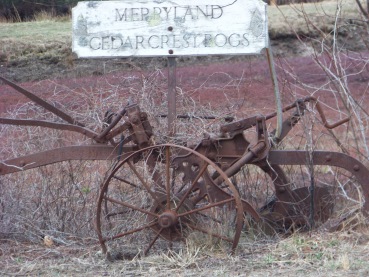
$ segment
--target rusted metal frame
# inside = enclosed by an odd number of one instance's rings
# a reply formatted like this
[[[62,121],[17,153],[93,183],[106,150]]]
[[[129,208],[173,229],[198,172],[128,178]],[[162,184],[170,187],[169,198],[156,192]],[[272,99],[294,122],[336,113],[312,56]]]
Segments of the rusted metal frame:
[[[208,116],[194,115],[186,114],[182,114],[180,115],[176,115],[176,118],[179,119],[204,119],[208,120],[217,119],[220,117],[212,116]],[[221,117],[227,122],[232,122],[234,119],[234,117],[230,116]],[[168,115],[162,114],[158,116],[164,118],[168,117]]]
[[[128,107],[125,107],[117,114],[109,125],[105,128],[103,130],[97,137],[97,140],[101,140],[105,138],[108,134],[118,123],[126,113],[127,112],[126,109]],[[111,136],[110,140],[112,138]]]
[[[323,125],[328,129],[332,129],[349,121],[350,119],[351,118],[347,117],[334,123],[330,124],[328,122],[325,115],[322,107],[318,100],[314,97],[310,96],[311,97],[306,97],[304,101],[307,102],[314,102],[316,106],[318,112],[322,120]]]
[[[301,100],[297,100],[295,104],[296,104],[296,111],[285,120],[283,122],[282,127],[283,125],[282,131],[278,138],[277,139],[275,135],[274,137],[275,137],[274,143],[278,143],[284,139],[287,135],[300,120],[301,118],[304,114],[306,107],[305,102]],[[274,131],[270,133],[274,134]]]
[[[124,122],[121,126],[117,127],[109,132],[108,134],[103,137],[107,140],[110,140],[127,130],[128,130],[131,125],[129,122]]]
[[[127,113],[128,121],[130,125],[129,129],[134,143],[138,145],[139,148],[144,148],[149,146],[150,145],[150,141],[149,140],[152,134],[151,125],[147,122],[147,117],[146,113],[141,113],[140,108],[136,105],[131,105],[133,106],[126,107]],[[151,129],[147,131],[146,130],[146,129]],[[144,126],[145,124],[146,128]]]
[[[219,130],[223,133],[230,133],[231,136],[236,133],[250,128],[256,125],[256,120],[257,116],[253,116],[251,117],[234,122],[222,125]]]
[[[10,119],[6,118],[0,118],[0,122],[3,124],[19,125],[26,126],[38,126],[52,128],[62,130],[66,130],[80,133],[98,142],[105,142],[111,139],[119,133],[117,130],[113,134],[106,138],[111,129],[113,129],[121,119],[126,113],[126,108],[125,108],[115,116],[111,123],[99,134],[92,131],[85,127],[85,125],[79,122],[63,111],[55,107],[46,101],[40,98],[34,94],[27,90],[4,78],[0,76],[0,80],[2,81],[16,90],[21,93],[35,103],[39,105],[69,123],[71,125],[45,121],[35,120]],[[111,143],[114,145],[114,142]]]
[[[269,137],[268,132],[266,126],[265,118],[261,116],[257,116],[255,119],[256,123],[256,135],[257,141],[255,144],[248,147],[242,157],[236,161],[229,167],[224,171],[227,176],[230,177],[237,173],[244,165],[250,163],[258,161],[263,159],[267,156],[271,146],[269,141]]]
[[[41,152],[20,157],[3,161],[0,162],[0,175],[3,175],[26,170],[46,165],[69,160],[113,160],[118,158],[118,148],[116,147],[105,145],[91,145],[89,146],[71,146],[58,148]],[[123,146],[122,157],[123,159],[133,152],[138,150],[137,146]]]
[[[0,124],[12,125],[23,126],[36,126],[49,128],[68,131],[76,132],[84,135],[90,138],[99,142],[103,142],[101,140],[97,140],[98,133],[94,132],[89,129],[77,125],[58,123],[40,120],[18,119],[14,119],[4,118],[0,117]]]
[[[296,101],[290,105],[287,106],[282,109],[283,112],[290,110],[296,107],[301,106],[301,102],[313,102],[316,106],[318,112],[322,120],[323,125],[328,129],[332,129],[349,121],[351,119],[348,117],[331,124],[329,124],[327,120],[323,109],[322,106],[317,98],[312,96],[308,96],[308,97],[303,98]],[[267,120],[272,118],[276,116],[276,113],[272,113],[265,116]]]
[[[364,197],[366,201],[364,205],[364,210],[367,215],[369,215],[369,171],[361,162],[354,158],[346,154],[338,152],[324,151],[314,151],[312,154],[312,161],[313,165],[320,165],[333,166],[337,167],[342,168],[353,174],[357,179],[361,186],[363,191]],[[273,165],[306,165],[306,158],[308,153],[303,150],[271,150],[268,155],[267,162]]]
[[[279,137],[279,141],[287,135],[291,128],[288,128],[288,125],[292,123],[292,127],[297,124],[299,116],[303,115],[303,112],[306,108],[303,103],[309,102],[313,102],[316,106],[318,112],[322,120],[323,126],[329,129],[332,129],[349,121],[349,117],[343,119],[331,124],[329,124],[324,113],[322,106],[316,98],[312,96],[309,96],[298,100],[282,109],[282,113],[288,111],[294,108],[298,108],[299,109],[293,116],[281,123],[285,126],[280,130],[282,130],[278,137]],[[219,130],[223,133],[228,133],[233,134],[250,128],[256,125],[256,118],[258,117],[257,115],[251,117],[234,122],[222,125]],[[269,114],[264,117],[267,120],[274,118],[278,114],[275,112]],[[287,131],[283,129],[287,127]],[[273,134],[277,131],[274,131]],[[297,114],[301,113],[301,115]]]
[[[40,98],[34,94],[21,87],[10,81],[0,76],[0,80],[4,82],[6,84],[10,86],[34,102],[57,116],[71,124],[76,125],[83,127],[85,126],[85,125],[79,122],[63,111],[57,108],[46,101]]]
[[[268,174],[273,182],[273,184],[275,188],[275,194],[278,199],[287,203],[296,198],[292,191],[290,187],[291,184],[289,179],[287,177],[282,168],[278,165],[273,164],[273,165],[269,164],[264,161],[256,163],[257,167],[258,166],[266,173]]]

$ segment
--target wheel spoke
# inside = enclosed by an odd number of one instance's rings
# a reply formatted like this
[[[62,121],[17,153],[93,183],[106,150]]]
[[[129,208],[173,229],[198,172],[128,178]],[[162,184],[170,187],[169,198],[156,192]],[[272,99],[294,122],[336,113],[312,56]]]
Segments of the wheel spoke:
[[[144,179],[137,171],[135,167],[134,167],[130,161],[127,161],[127,165],[128,164],[130,168],[135,174],[139,179],[144,187],[145,187],[147,191],[157,203],[161,206],[162,206],[159,200],[158,199],[156,194],[152,191],[150,187]]]
[[[125,202],[120,201],[106,196],[102,197],[106,200],[116,204],[124,206],[131,209],[139,211],[145,214],[152,215],[150,216],[158,217],[158,215],[148,210],[143,209],[132,205]]]
[[[216,202],[205,206],[200,208],[195,209],[179,214],[178,213],[178,217],[182,217],[190,215],[197,212],[212,208],[213,207],[220,206],[230,202],[235,201],[235,198],[231,197],[231,198],[223,200],[223,201]]]
[[[127,232],[121,233],[111,237],[105,238],[104,237],[102,241],[105,242],[116,239],[141,231],[152,227],[156,225],[157,223],[158,222],[155,222],[148,224],[135,229],[131,230]]]
[[[196,177],[192,183],[190,188],[187,190],[185,194],[181,199],[175,211],[178,212],[178,211],[183,204],[185,200],[191,192],[192,190],[195,186],[200,177],[202,176],[206,169],[208,165],[208,163],[205,163],[203,167],[201,169],[199,173]]]
[[[140,187],[134,183],[127,180],[118,176],[115,176],[114,174],[113,178],[125,183],[133,187],[138,188]]]

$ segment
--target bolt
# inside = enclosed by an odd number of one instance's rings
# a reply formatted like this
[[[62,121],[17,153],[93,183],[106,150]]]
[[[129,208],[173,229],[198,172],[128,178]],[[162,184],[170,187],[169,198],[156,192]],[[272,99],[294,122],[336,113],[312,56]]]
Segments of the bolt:
[[[357,165],[354,165],[353,169],[355,170],[353,171],[359,171],[360,169],[359,165],[355,164]]]
[[[168,52],[169,54],[173,54],[174,52],[171,48]]]
[[[147,118],[147,114],[145,112],[141,112],[140,117],[141,115],[141,120],[146,120]]]
[[[258,122],[262,122],[263,118],[263,116],[259,115],[257,116],[256,117],[256,121]]]
[[[20,166],[23,167],[26,165],[26,162],[22,160],[21,162],[20,160]]]
[[[169,226],[170,225],[169,220],[167,217],[163,217],[162,219],[161,217],[161,223],[163,224],[160,224],[164,227]]]
[[[137,116],[133,116],[131,120],[133,124],[138,124],[140,120],[139,119]]]
[[[169,26],[168,29],[168,31],[173,31],[173,27],[171,26]]]
[[[326,157],[326,161],[329,161],[327,162],[331,161],[331,157],[332,159],[331,155],[326,155],[325,159]]]

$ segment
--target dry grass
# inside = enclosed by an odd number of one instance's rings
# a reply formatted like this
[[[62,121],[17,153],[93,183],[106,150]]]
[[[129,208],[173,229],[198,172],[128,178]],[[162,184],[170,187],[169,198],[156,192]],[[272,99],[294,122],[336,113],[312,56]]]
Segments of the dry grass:
[[[369,235],[366,231],[360,232],[351,230],[330,234],[325,233],[305,234],[298,234],[285,239],[277,239],[273,241],[241,244],[236,256],[230,256],[223,252],[210,251],[206,248],[188,246],[183,252],[175,253],[165,253],[148,257],[110,263],[103,259],[98,247],[86,245],[82,246],[76,243],[67,246],[57,245],[49,248],[41,244],[27,244],[14,241],[2,241],[0,247],[0,274],[8,276],[43,276],[136,276],[238,276],[276,276],[282,274],[289,276],[367,276],[369,272],[369,263],[367,259]]]
[[[360,22],[362,18],[358,7],[354,0],[342,0],[338,1],[326,1],[314,3],[303,3],[268,7],[268,15],[269,31],[272,38],[280,36],[293,36],[297,33],[303,36],[317,36],[316,29],[312,28],[312,24],[325,31],[325,32],[329,32],[333,30],[336,19],[338,8],[340,9],[339,18],[343,20],[351,20]],[[280,19],[282,15],[283,20]]]

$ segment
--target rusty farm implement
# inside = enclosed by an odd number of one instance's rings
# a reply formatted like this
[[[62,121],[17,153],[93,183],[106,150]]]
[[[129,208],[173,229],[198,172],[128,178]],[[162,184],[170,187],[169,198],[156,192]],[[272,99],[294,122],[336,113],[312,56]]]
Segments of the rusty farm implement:
[[[275,131],[267,131],[267,122],[275,117],[277,113],[253,116],[221,125],[218,136],[206,137],[194,145],[188,145],[184,142],[155,145],[152,138],[154,132],[146,114],[135,104],[129,105],[115,113],[111,112],[106,114],[104,127],[98,132],[94,132],[64,112],[32,93],[0,76],[1,81],[10,86],[47,110],[63,119],[65,123],[33,120],[0,118],[0,123],[22,126],[38,126],[80,133],[90,139],[91,144],[64,147],[3,161],[0,165],[0,174],[4,175],[67,160],[119,160],[109,172],[101,188],[96,208],[96,225],[98,237],[104,252],[108,251],[110,244],[133,243],[145,254],[151,249],[162,245],[166,240],[170,244],[183,241],[195,233],[229,244],[233,252],[236,248],[244,229],[252,228],[247,222],[259,223],[277,231],[284,231],[294,228],[306,228],[315,223],[323,223],[330,218],[335,209],[335,205],[341,205],[336,198],[337,189],[333,185],[335,176],[331,176],[331,183],[319,184],[319,174],[316,174],[315,186],[309,179],[308,185],[301,185],[299,178],[292,180],[284,167],[289,166],[321,165],[345,169],[346,182],[358,183],[364,200],[361,207],[366,215],[369,210],[369,189],[368,185],[369,171],[361,162],[343,153],[316,150],[311,153],[305,150],[279,150],[278,145],[299,122],[304,115],[307,102],[315,105],[326,128],[334,128],[345,123],[347,118],[331,125],[327,122],[320,103],[313,97],[302,98],[281,110],[288,115],[283,122],[281,134],[276,142]],[[253,199],[251,188],[259,190],[272,190],[267,199]],[[255,129],[254,138],[250,140],[246,139],[243,133],[249,129]],[[263,182],[269,182],[269,187]]]

